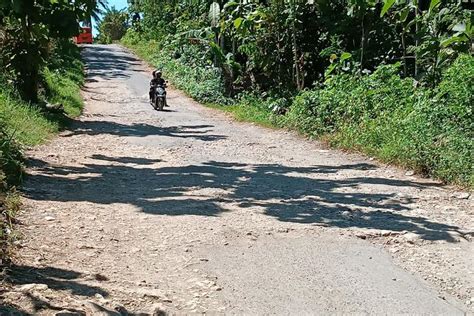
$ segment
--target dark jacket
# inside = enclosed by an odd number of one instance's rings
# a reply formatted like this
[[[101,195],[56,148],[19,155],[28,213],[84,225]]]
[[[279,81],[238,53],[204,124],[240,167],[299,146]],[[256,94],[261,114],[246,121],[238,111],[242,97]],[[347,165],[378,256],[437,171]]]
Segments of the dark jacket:
[[[166,82],[163,78],[153,78],[150,82],[150,87],[154,87],[155,86],[160,85],[164,86]]]

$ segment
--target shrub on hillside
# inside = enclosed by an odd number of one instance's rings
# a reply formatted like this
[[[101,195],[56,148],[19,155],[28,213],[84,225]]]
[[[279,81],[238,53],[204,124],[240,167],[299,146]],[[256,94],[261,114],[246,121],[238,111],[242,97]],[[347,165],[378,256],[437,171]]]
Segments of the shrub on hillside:
[[[423,87],[415,88],[415,81],[410,78],[401,79],[396,66],[381,66],[371,75],[356,77],[343,74],[332,77],[325,84],[324,88],[305,91],[295,98],[293,105],[286,119],[286,125],[311,135],[325,135],[334,144],[349,148],[357,148],[367,153],[377,156],[383,160],[403,165],[440,178],[447,181],[474,184],[473,173],[474,157],[473,130],[473,107],[474,57],[463,55],[445,72],[439,86],[433,90]]]

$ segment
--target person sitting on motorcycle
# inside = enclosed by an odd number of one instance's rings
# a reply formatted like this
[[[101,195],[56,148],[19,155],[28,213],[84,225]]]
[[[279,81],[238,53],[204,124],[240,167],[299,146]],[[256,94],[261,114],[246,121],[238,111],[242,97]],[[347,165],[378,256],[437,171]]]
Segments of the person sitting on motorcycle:
[[[150,87],[149,94],[150,102],[153,103],[153,98],[154,92],[157,86],[161,86],[166,87],[166,82],[162,77],[162,72],[158,70],[154,70],[152,74],[153,77],[151,81],[150,82]]]

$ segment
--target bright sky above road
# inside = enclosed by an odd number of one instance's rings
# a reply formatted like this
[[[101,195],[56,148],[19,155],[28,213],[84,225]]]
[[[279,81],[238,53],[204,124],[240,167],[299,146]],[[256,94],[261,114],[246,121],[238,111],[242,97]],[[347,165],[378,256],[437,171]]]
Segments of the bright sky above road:
[[[127,0],[108,0],[108,6],[110,7],[114,6],[118,9],[122,9],[127,7],[128,5]]]

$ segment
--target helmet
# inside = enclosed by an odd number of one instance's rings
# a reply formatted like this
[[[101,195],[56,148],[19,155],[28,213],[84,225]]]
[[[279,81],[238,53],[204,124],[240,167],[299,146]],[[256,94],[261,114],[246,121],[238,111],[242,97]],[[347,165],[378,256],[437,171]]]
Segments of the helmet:
[[[159,70],[155,70],[154,74],[156,75],[154,76],[161,76],[162,74],[163,73]]]

